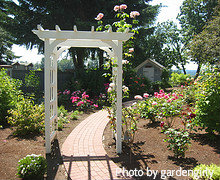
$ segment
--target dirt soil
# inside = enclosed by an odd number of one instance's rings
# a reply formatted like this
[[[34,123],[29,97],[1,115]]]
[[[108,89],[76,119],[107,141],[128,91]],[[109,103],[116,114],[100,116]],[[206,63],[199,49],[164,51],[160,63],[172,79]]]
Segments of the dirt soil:
[[[206,134],[200,131],[196,133],[191,134],[193,137],[192,143],[187,152],[185,158],[179,159],[174,158],[173,152],[166,147],[168,144],[162,140],[166,138],[165,134],[161,133],[160,123],[150,123],[149,120],[144,119],[140,119],[138,125],[138,129],[135,136],[134,144],[128,146],[124,144],[122,154],[118,155],[116,152],[115,142],[112,138],[112,132],[109,123],[106,127],[104,134],[104,139],[103,143],[106,151],[108,155],[119,167],[129,170],[142,170],[144,173],[143,177],[140,172],[139,176],[137,173],[136,179],[154,179],[152,172],[158,170],[158,173],[156,177],[159,180],[165,178],[164,174],[168,174],[166,179],[172,179],[181,180],[190,179],[190,177],[184,175],[188,175],[182,170],[187,170],[191,169],[197,165],[202,163],[208,165],[212,163],[220,165],[220,136],[216,134],[215,140],[212,141],[208,139]],[[175,127],[181,127],[180,119],[176,118],[175,121]],[[174,171],[167,171],[169,170],[176,170]]]
[[[62,131],[58,131],[57,140],[54,141],[51,155],[46,156],[45,151],[45,141],[43,136],[41,136],[21,138],[13,136],[13,129],[10,128],[0,129],[0,180],[7,180],[9,179],[14,180],[19,179],[16,174],[17,172],[17,167],[19,159],[31,154],[40,154],[46,157],[48,165],[48,172],[46,176],[45,174],[45,179],[52,180],[54,179],[59,180],[63,180],[68,179],[67,174],[64,168],[61,155],[60,153],[60,149],[62,145],[67,137],[75,127],[87,117],[95,111],[91,112],[88,112],[78,116],[80,117],[76,120],[70,120],[70,123],[65,125],[65,127]]]

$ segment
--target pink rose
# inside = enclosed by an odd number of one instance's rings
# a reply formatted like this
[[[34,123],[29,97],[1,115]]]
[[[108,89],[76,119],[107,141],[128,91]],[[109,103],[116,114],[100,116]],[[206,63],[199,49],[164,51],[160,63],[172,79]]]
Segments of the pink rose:
[[[97,108],[98,108],[98,105],[94,104],[93,106]]]
[[[154,96],[157,97],[158,93],[159,92],[154,92]]]
[[[70,90],[66,91],[66,94],[69,95],[70,94]]]
[[[134,96],[134,98],[138,100],[142,100],[144,98],[142,96],[138,95]]]
[[[103,13],[99,13],[95,19],[97,20],[101,20],[103,18],[104,14]]]
[[[165,95],[164,98],[167,99],[170,97],[167,95]]]
[[[144,93],[143,96],[144,98],[148,98],[149,96],[149,94],[148,93]]]
[[[127,9],[127,5],[126,4],[122,4],[121,6],[120,4],[120,10],[122,10]]]
[[[158,103],[157,102],[153,102],[152,105],[157,105]]]
[[[132,18],[136,18],[135,17],[140,15],[141,14],[137,11],[132,11],[130,14],[131,19]]]
[[[164,122],[163,120],[160,124],[161,128],[163,127],[165,123]]]
[[[117,4],[114,8],[114,11],[117,12],[120,8],[119,4],[118,6]]]
[[[164,93],[164,90],[162,88],[159,92],[160,94]]]

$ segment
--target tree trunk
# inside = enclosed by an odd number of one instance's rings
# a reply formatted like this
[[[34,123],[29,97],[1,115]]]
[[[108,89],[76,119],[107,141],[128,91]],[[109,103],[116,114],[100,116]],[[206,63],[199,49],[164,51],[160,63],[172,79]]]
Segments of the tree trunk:
[[[78,70],[84,70],[84,63],[85,53],[85,49],[81,48],[70,48],[70,56],[72,57],[75,69]]]
[[[183,72],[185,73],[183,74],[186,74],[186,70],[183,64],[181,64]]]
[[[102,70],[103,70],[103,65],[104,61],[103,52],[102,50],[98,50],[99,64],[99,69]]]
[[[194,79],[198,79],[196,78],[199,76],[201,68],[201,61],[200,63],[199,61],[198,66],[195,77],[194,78]]]

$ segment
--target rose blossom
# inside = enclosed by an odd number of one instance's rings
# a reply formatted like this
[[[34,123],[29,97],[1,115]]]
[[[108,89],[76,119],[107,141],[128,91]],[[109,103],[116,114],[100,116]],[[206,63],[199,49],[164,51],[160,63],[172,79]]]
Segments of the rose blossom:
[[[143,96],[144,98],[148,98],[149,96],[149,94],[148,93],[144,93]]]
[[[101,20],[103,18],[104,14],[103,13],[99,13],[95,19],[97,20]]]
[[[161,129],[164,125],[164,121],[161,121],[160,125],[161,127]]]
[[[118,6],[117,4],[114,8],[114,11],[117,12],[120,8],[119,4]]]
[[[122,60],[122,64],[128,64],[130,62],[127,60]]]
[[[152,105],[157,105],[157,102],[153,102]]]
[[[122,10],[127,9],[127,5],[126,4],[122,4],[121,6],[120,4],[120,10]]]
[[[134,52],[134,48],[129,48],[129,53],[130,53]]]
[[[142,96],[138,95],[134,96],[135,100],[136,99],[142,100],[144,98]]]
[[[131,19],[132,18],[136,18],[135,17],[140,15],[141,14],[137,11],[132,11],[130,14]]]

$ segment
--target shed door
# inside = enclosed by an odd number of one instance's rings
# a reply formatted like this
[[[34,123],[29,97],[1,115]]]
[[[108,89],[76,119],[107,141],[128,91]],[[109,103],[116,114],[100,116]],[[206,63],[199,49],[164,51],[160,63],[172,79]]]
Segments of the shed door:
[[[150,67],[146,68],[147,67],[143,68],[143,75],[153,82],[154,82],[154,67]]]

